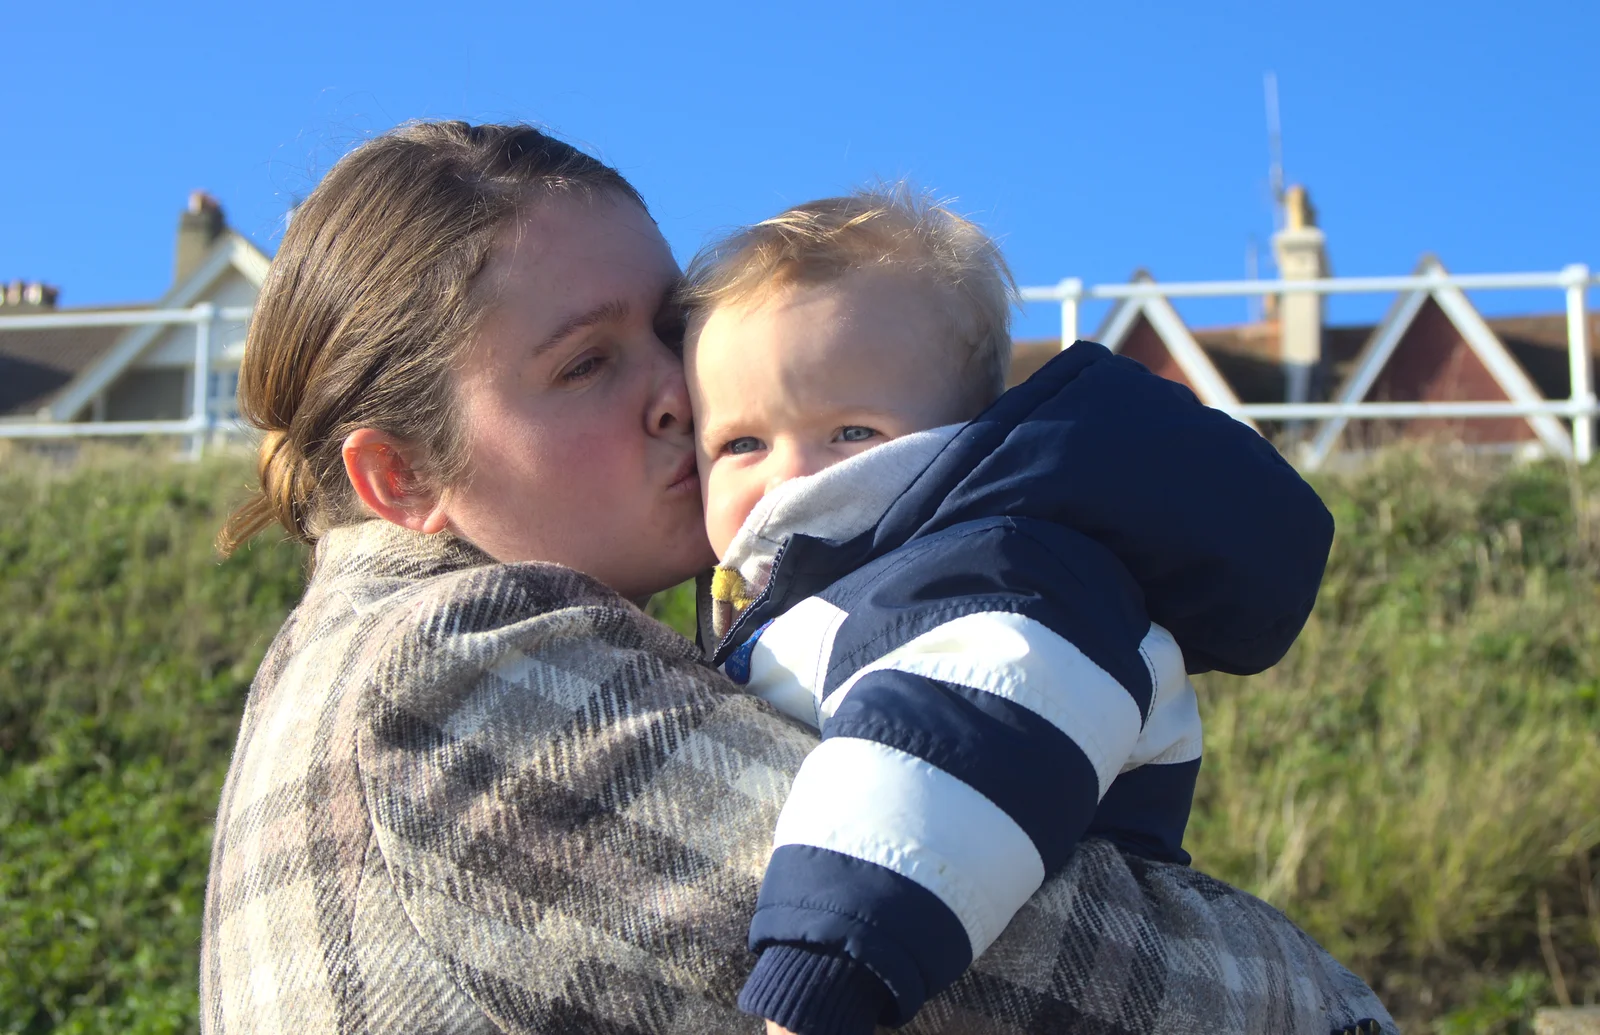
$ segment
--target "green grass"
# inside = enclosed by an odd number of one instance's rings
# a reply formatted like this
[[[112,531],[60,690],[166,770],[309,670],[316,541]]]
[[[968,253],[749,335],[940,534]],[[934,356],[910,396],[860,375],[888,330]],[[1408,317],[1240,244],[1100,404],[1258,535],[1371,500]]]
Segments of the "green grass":
[[[13,454],[0,462],[0,721],[0,939],[7,965],[0,969],[0,1031],[163,1033],[196,1030],[196,947],[212,820],[248,683],[270,637],[299,594],[301,561],[297,551],[265,542],[222,564],[210,546],[226,499],[245,483],[241,463],[172,464],[151,456],[118,452],[60,469]]]
[[[1600,999],[1600,719],[1600,470],[1574,478],[1558,467],[1489,468],[1397,451],[1362,476],[1321,485],[1339,524],[1334,556],[1314,617],[1285,663],[1253,680],[1207,677],[1199,681],[1208,743],[1189,847],[1199,865],[1276,903],[1378,987],[1398,1012],[1417,1022],[1453,1013],[1443,1030],[1461,1033],[1513,1030],[1540,1001]],[[1540,902],[1549,917],[1541,940]]]
[[[1381,989],[1411,1030],[1466,1035],[1524,1031],[1533,1008],[1550,1002],[1600,1000],[1600,532],[1600,464],[1575,479],[1559,466],[1494,468],[1397,451],[1360,475],[1320,484],[1340,527],[1326,588],[1306,633],[1284,664],[1256,679],[1200,678],[1208,751],[1188,844],[1199,866],[1272,900]],[[301,589],[302,553],[267,537],[227,563],[214,557],[210,537],[248,480],[239,458],[187,464],[117,450],[62,464],[0,453],[0,700],[0,1026],[0,1032],[194,1032],[195,965],[211,820],[247,685],[262,652]],[[651,610],[682,628],[693,619],[686,592],[656,600]]]

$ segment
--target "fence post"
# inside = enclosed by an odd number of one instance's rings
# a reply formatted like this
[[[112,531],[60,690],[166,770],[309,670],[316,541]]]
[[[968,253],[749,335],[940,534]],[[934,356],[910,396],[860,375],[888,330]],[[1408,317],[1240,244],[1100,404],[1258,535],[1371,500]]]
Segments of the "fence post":
[[[1569,346],[1571,400],[1576,404],[1592,406],[1596,400],[1593,383],[1593,367],[1589,351],[1587,302],[1586,295],[1591,272],[1585,264],[1572,264],[1561,271],[1566,284],[1566,300]],[[1572,429],[1574,458],[1579,465],[1589,462],[1593,453],[1594,418],[1587,415],[1574,415]]]
[[[191,418],[196,428],[190,442],[190,456],[197,461],[202,457],[211,426],[210,401],[210,367],[212,334],[218,310],[214,303],[204,302],[194,306],[195,348]]]
[[[1078,338],[1078,311],[1083,289],[1083,284],[1080,278],[1064,278],[1058,285],[1058,289],[1061,293],[1061,350],[1068,349]]]

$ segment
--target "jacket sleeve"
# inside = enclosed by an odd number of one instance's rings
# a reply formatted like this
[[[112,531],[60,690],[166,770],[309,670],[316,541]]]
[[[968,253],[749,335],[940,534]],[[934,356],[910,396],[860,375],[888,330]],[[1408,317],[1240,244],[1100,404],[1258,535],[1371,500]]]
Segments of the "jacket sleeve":
[[[1061,868],[1093,818],[1096,805],[1134,749],[1151,704],[1155,676],[1141,647],[1151,628],[1136,585],[1104,547],[1070,530],[1038,522],[996,519],[968,524],[908,547],[838,585],[838,608],[810,608],[820,621],[814,631],[774,625],[767,635],[821,639],[827,674],[819,688],[822,744],[805,759],[779,821],[750,936],[761,957],[743,992],[742,1005],[766,1015],[784,998],[783,977],[814,955],[857,959],[881,979],[894,998],[884,1022],[905,1023],[928,999],[956,980],[997,937],[1047,877]],[[770,649],[802,657],[805,651],[774,643]]]
[[[427,948],[502,1031],[516,1032],[588,1031],[761,1032],[761,1021],[737,1010],[736,995],[754,960],[744,942],[773,828],[788,785],[816,738],[733,688],[685,641],[592,581],[564,569],[529,565],[481,569],[455,579],[448,591],[418,601],[363,649],[370,670],[357,723],[362,788],[384,874]],[[851,960],[839,957],[812,968],[810,977],[848,1018],[870,1025],[885,995],[880,982]]]

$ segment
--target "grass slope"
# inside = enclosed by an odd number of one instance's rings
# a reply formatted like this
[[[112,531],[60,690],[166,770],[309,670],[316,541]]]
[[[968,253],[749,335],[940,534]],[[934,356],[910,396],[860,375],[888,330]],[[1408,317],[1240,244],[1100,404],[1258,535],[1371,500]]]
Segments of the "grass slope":
[[[1206,727],[1206,756],[1188,845],[1199,865],[1276,903],[1379,989],[1393,1010],[1416,1023],[1440,1017],[1442,1032],[1516,1031],[1535,1003],[1600,999],[1600,887],[1593,879],[1600,837],[1600,551],[1600,470],[1575,479],[1553,465],[1509,470],[1430,462],[1424,454],[1400,451],[1358,477],[1320,485],[1339,527],[1334,554],[1314,616],[1288,659],[1252,680],[1207,676],[1197,680]]]
[[[1188,843],[1198,865],[1277,904],[1381,989],[1412,1030],[1467,1035],[1522,1031],[1537,1004],[1600,999],[1600,573],[1600,467],[1573,479],[1561,467],[1487,468],[1398,451],[1358,476],[1321,484],[1340,529],[1324,592],[1306,633],[1284,664],[1256,679],[1199,678],[1208,750]],[[194,1032],[195,962],[212,815],[250,675],[301,586],[301,552],[266,539],[226,563],[211,553],[210,538],[248,478],[239,459],[190,465],[119,451],[59,466],[12,453],[0,463],[0,673],[0,946],[0,1032]],[[693,616],[682,591],[658,598],[651,610],[682,628]]]
[[[0,730],[0,940],[8,964],[0,970],[0,1031],[165,1033],[196,1031],[196,954],[211,825],[245,692],[265,646],[301,590],[300,558],[294,549],[264,543],[220,564],[210,545],[227,497],[236,495],[244,474],[240,463],[171,464],[121,452],[59,470],[13,455],[0,465]]]

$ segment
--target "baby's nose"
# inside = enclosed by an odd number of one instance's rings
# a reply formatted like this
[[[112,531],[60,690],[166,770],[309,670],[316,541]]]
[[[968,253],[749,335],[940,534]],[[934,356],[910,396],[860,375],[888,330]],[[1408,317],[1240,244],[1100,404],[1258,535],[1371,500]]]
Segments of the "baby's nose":
[[[807,451],[795,449],[773,458],[776,462],[772,466],[767,479],[764,492],[769,493],[790,480],[816,473],[822,466]]]
[[[788,481],[801,475],[791,472],[773,473],[767,480],[764,489],[764,494],[769,494]]]

